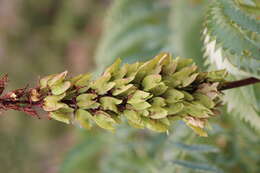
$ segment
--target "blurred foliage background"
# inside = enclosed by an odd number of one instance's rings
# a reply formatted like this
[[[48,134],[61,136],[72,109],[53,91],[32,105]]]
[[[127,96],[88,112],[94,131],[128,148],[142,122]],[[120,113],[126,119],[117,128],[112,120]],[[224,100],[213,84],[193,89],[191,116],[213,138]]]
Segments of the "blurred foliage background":
[[[112,63],[116,58],[121,57],[127,63],[144,60],[151,58],[160,51],[168,51],[176,55],[191,58],[202,68],[206,69],[203,57],[203,43],[201,36],[203,21],[209,1],[204,0],[72,0],[0,0],[0,58],[1,74],[8,73],[11,80],[8,85],[10,89],[27,85],[35,85],[39,77],[48,74],[60,72],[66,69],[73,75],[93,70],[98,75],[104,68]],[[252,127],[233,114],[238,115],[223,108],[221,117],[216,117],[208,138],[199,138],[181,124],[176,124],[172,129],[169,135],[163,134],[158,134],[144,130],[136,130],[124,125],[120,127],[114,135],[99,129],[87,131],[54,121],[35,119],[16,112],[7,112],[0,115],[0,172],[11,173],[131,173],[154,173],[161,172],[165,173],[214,172],[260,173],[260,143],[258,127]],[[254,104],[242,97],[238,98],[231,94],[229,100],[240,99],[242,103],[235,101],[235,107],[241,105],[249,107],[259,103],[259,85],[253,89],[242,94],[252,94],[255,99]],[[255,106],[253,114],[256,122],[260,122],[259,107]],[[250,9],[250,13],[256,13]]]

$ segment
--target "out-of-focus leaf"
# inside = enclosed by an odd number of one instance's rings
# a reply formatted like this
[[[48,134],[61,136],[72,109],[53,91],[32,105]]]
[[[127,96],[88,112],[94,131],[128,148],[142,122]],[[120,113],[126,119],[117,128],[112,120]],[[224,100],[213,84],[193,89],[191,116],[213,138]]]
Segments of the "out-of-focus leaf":
[[[98,66],[98,71],[102,71],[106,66],[112,63],[115,59],[120,57],[125,62],[134,62],[142,60],[147,60],[148,58],[153,56],[161,50],[165,45],[164,45],[167,41],[168,34],[167,17],[168,19],[169,10],[167,6],[160,2],[155,0],[116,0],[109,9],[108,14],[106,18],[104,27],[105,29],[101,40],[98,48],[96,52],[96,59]]]
[[[180,160],[175,160],[173,163],[183,167],[188,168],[194,171],[194,170],[212,173],[222,173],[222,171],[215,167],[211,165],[207,164],[197,163],[188,161]]]

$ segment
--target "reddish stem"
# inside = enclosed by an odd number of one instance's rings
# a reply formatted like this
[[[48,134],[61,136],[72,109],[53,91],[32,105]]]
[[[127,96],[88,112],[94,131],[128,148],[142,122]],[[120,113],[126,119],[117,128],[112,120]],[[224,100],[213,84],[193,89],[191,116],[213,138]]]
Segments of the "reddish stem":
[[[259,79],[251,77],[252,78],[248,78],[240,80],[229,82],[223,84],[219,89],[220,90],[225,90],[229,89],[236,88],[249,85],[257,83],[259,83],[260,81]]]

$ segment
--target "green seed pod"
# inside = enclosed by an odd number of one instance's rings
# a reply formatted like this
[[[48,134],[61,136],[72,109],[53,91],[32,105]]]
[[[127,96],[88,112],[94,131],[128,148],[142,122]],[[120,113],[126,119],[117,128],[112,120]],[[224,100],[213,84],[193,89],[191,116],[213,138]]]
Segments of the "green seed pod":
[[[112,131],[114,131],[121,118],[125,118],[132,127],[139,128],[147,128],[159,132],[164,132],[168,131],[174,121],[181,120],[183,121],[200,136],[208,136],[204,129],[207,124],[208,119],[213,116],[217,106],[221,99],[221,92],[218,91],[218,85],[223,82],[226,75],[226,70],[210,72],[200,72],[191,59],[185,59],[179,58],[173,59],[169,53],[161,53],[154,58],[146,62],[139,62],[132,64],[125,64],[121,67],[121,60],[119,59],[104,71],[103,76],[91,81],[91,74],[80,75],[70,79],[66,79],[66,71],[60,74],[48,76],[44,78],[40,81],[41,89],[49,88],[50,91],[44,100],[44,110],[50,112],[50,116],[54,119],[67,123],[72,122],[77,122],[81,127],[89,129],[94,122],[102,128]],[[69,114],[75,114],[70,117]]]

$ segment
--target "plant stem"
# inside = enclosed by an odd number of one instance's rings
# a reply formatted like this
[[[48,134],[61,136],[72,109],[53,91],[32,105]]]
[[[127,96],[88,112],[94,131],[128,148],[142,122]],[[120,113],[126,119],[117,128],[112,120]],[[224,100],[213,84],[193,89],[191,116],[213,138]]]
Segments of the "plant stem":
[[[225,90],[229,89],[236,88],[249,85],[253,84],[258,83],[260,82],[260,79],[255,78],[251,77],[249,78],[248,78],[240,80],[229,82],[225,83],[220,86],[219,90]]]

